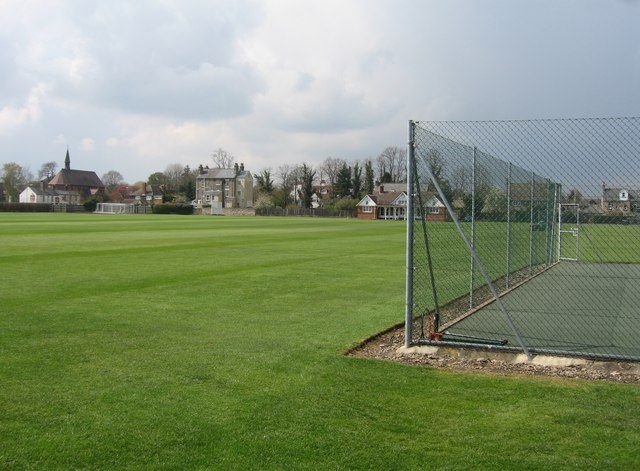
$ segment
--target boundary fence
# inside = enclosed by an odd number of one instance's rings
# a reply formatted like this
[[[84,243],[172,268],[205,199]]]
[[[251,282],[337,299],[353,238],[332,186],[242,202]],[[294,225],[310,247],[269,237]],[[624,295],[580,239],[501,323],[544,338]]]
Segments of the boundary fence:
[[[326,210],[322,209],[282,208],[255,208],[255,216],[291,216],[314,217],[341,218],[356,218],[356,210]]]
[[[640,250],[640,190],[640,169],[637,164],[640,153],[640,118],[613,119],[468,122],[409,122],[408,175],[406,309],[405,345],[424,344],[467,346],[525,352],[529,357],[537,353],[640,360]],[[451,222],[427,222],[425,201],[435,198],[445,207]]]

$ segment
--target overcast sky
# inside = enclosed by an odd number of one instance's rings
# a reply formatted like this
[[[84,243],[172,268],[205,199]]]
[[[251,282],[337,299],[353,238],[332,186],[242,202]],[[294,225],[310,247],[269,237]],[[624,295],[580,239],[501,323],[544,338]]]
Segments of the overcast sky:
[[[0,0],[0,164],[14,161],[37,173],[43,163],[54,160],[61,166],[68,145],[73,169],[94,170],[100,176],[110,170],[118,170],[130,184],[173,163],[212,165],[210,154],[221,146],[254,173],[263,168],[304,162],[316,165],[329,156],[351,160],[375,157],[388,145],[406,146],[407,120],[482,120],[638,116],[640,112],[640,2],[633,0],[285,0],[278,1],[204,0],[96,0]]]

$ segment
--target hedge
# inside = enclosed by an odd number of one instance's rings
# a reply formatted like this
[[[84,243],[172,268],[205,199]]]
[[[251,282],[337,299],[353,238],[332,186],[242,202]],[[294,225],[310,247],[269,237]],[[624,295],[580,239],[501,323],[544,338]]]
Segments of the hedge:
[[[4,202],[0,204],[0,212],[52,212],[52,205],[47,203],[10,203]]]
[[[191,204],[167,203],[161,204],[154,204],[152,210],[153,214],[171,214],[192,215],[194,208]]]

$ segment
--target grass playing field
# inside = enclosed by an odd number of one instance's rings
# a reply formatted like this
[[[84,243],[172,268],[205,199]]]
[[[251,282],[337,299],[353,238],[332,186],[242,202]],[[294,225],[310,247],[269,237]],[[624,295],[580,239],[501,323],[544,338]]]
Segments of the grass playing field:
[[[0,214],[0,468],[7,469],[632,469],[640,469],[640,387],[607,383],[465,374],[345,357],[342,353],[365,337],[403,319],[405,226],[400,222],[319,219],[47,214]]]

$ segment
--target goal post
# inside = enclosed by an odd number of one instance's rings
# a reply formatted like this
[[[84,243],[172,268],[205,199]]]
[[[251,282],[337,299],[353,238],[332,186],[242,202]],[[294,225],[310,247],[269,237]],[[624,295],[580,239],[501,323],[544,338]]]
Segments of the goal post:
[[[564,261],[579,261],[580,245],[580,209],[578,204],[560,203],[558,213],[558,259]]]
[[[123,214],[127,213],[127,204],[121,203],[97,203],[96,209],[93,213],[102,214]]]

